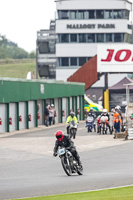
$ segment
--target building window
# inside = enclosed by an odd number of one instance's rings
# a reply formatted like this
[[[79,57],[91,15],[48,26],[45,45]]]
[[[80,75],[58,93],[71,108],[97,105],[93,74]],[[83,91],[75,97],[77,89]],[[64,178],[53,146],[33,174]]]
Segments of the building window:
[[[97,42],[104,42],[104,34],[98,34],[96,35],[97,37]]]
[[[113,18],[112,11],[113,10],[105,10],[104,15],[105,20],[106,19],[110,19]]]
[[[73,66],[77,66],[77,57],[74,57],[70,58],[70,65]]]
[[[77,34],[70,34],[70,42],[77,42]]]
[[[76,19],[77,16],[76,15],[77,11],[73,11],[75,10],[71,11],[70,12],[70,19]]]
[[[129,43],[131,43],[131,35],[126,33],[125,33],[123,37],[124,37],[124,42]]]
[[[129,20],[129,16],[130,12],[129,10],[120,10],[116,9],[118,10],[59,10],[58,13],[58,19],[113,19],[111,18],[116,19],[122,19],[124,18]]]
[[[81,66],[86,63],[86,57],[79,57],[79,66]]]
[[[69,35],[67,34],[61,34],[61,35],[60,39],[61,43],[68,43],[69,41]]]
[[[94,43],[95,41],[95,34],[87,34],[87,42],[90,43]]]
[[[104,11],[102,10],[96,10],[96,19],[103,19],[104,17]]]
[[[79,43],[85,43],[86,41],[86,34],[79,34]]]
[[[122,34],[120,33],[115,33],[114,36],[114,42],[123,42],[122,39]]]
[[[60,13],[57,15],[59,15],[59,19],[69,19],[69,11],[68,10],[66,11],[67,10],[62,11],[64,10],[58,12]]]
[[[72,66],[70,67],[77,66],[81,66],[86,63],[90,58],[91,60],[91,57],[60,57],[62,58],[58,58],[58,66],[63,67],[67,67]]]
[[[129,20],[129,16],[130,12],[128,10],[124,10],[124,18]]]
[[[95,11],[93,10],[89,10],[88,13],[88,18],[91,19],[95,19]]]
[[[86,62],[90,60],[92,57],[87,57],[86,60]]]
[[[107,33],[106,36],[106,42],[112,42],[112,34],[111,33]]]
[[[61,66],[69,66],[69,58],[67,57],[62,57],[61,60]]]
[[[113,13],[114,19],[121,19],[122,18],[122,14],[121,10],[114,10]]]
[[[79,10],[77,14],[77,18],[80,19],[85,19],[85,11],[83,10]]]

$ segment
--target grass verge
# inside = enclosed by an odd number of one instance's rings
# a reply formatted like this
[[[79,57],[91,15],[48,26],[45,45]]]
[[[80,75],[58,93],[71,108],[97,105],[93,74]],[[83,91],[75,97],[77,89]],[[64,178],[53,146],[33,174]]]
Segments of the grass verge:
[[[19,62],[14,60],[14,62],[12,61],[8,61],[8,63],[5,62],[5,63],[1,61],[0,66],[0,77],[18,78],[22,78],[26,79],[27,73],[30,71],[35,73],[36,71],[36,64],[35,60],[22,60],[22,61],[20,60]]]
[[[67,194],[55,195],[51,196],[37,197],[21,199],[22,200],[133,200],[133,186],[129,186],[131,187],[125,187],[113,189],[109,189],[105,190],[95,191],[79,193]]]

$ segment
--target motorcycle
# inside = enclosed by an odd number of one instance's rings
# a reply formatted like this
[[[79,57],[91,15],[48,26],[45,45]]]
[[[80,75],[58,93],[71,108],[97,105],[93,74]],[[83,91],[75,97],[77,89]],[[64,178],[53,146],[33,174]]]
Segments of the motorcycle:
[[[97,118],[97,133],[101,134],[101,120],[100,119],[101,117],[100,114]]]
[[[68,176],[70,176],[74,173],[77,173],[79,175],[83,175],[83,169],[82,169],[80,165],[79,167],[77,160],[75,159],[70,151],[70,148],[60,148],[58,152],[59,154],[59,158],[60,156],[62,166],[65,172]]]
[[[108,128],[107,123],[108,125],[108,120],[107,122],[108,118],[107,116],[102,116],[100,120],[101,120],[101,133],[103,134],[107,134]]]
[[[73,137],[74,140],[76,138],[77,128],[77,123],[76,125],[75,121],[71,121],[70,123],[69,130],[69,135],[71,139]]]
[[[88,132],[92,132],[93,127],[95,131],[94,120],[95,119],[91,116],[88,116],[86,120],[86,125]]]

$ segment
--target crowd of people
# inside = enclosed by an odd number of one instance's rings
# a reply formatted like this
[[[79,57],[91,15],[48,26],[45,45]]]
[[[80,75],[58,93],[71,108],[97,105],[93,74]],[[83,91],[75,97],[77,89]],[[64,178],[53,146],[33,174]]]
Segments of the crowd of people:
[[[54,105],[55,104],[48,105],[50,104],[47,104],[44,111],[44,123],[47,127],[53,125],[55,123],[56,111]]]

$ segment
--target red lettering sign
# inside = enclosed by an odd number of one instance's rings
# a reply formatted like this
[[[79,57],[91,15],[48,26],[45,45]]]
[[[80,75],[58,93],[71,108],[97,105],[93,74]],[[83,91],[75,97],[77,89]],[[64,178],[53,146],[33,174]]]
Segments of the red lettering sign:
[[[127,49],[124,49],[117,51],[114,57],[114,60],[118,62],[124,62],[129,60],[132,54],[132,51]],[[112,49],[107,49],[108,53],[107,57],[105,58],[107,59],[101,59],[102,62],[111,62],[112,58],[113,58],[114,52],[116,50]],[[121,56],[124,51],[125,55],[124,58],[121,58]],[[132,60],[133,62],[133,57]]]
[[[131,50],[130,50],[122,49],[124,50],[119,50],[116,54],[114,59],[116,60],[114,61],[123,62],[129,60],[129,59],[131,56]],[[126,54],[124,58],[122,59],[120,59],[120,57],[123,52],[126,52]]]
[[[102,62],[110,62],[112,59],[112,55],[113,57],[114,50],[110,49],[107,49],[108,53],[107,57],[104,61],[104,59],[101,59]]]

